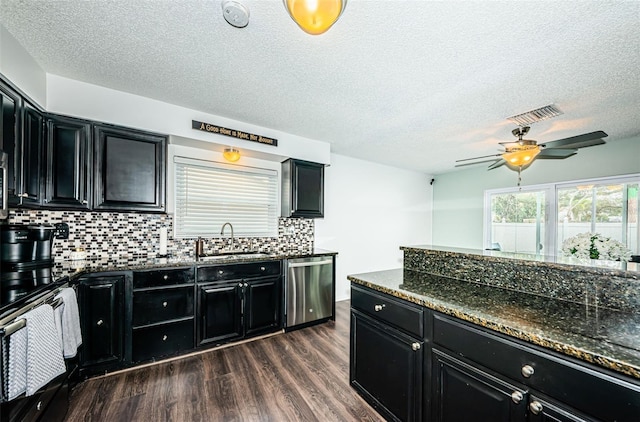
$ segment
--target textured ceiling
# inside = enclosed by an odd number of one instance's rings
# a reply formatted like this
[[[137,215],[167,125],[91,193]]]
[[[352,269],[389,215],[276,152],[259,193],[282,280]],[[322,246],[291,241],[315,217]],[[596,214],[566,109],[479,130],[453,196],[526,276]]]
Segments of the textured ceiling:
[[[228,25],[223,18],[220,1],[26,1],[0,0],[0,21],[47,72],[330,143],[334,153],[435,174],[452,170],[456,159],[496,153],[497,142],[514,140],[510,132],[515,126],[505,118],[554,102],[564,113],[561,117],[534,124],[528,137],[542,142],[599,130],[609,133],[608,142],[640,134],[640,1],[571,1],[375,1],[351,0],[339,22],[322,36],[308,36],[290,20],[281,0],[238,0],[250,9],[250,24],[241,30]]]

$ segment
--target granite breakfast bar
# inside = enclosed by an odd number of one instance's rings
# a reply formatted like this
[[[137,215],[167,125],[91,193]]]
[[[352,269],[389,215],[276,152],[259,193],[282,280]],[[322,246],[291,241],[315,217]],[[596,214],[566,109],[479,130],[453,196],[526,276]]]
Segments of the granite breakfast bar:
[[[400,248],[404,251],[404,268],[349,276],[352,286],[352,343],[351,381],[355,388],[388,418],[394,420],[453,420],[460,417],[471,417],[478,421],[478,414],[460,414],[459,408],[445,396],[452,393],[459,397],[473,395],[477,397],[474,409],[488,407],[492,420],[512,420],[501,417],[504,406],[517,407],[507,412],[521,415],[526,420],[537,420],[538,415],[552,416],[562,420],[640,420],[640,273],[636,263],[607,263],[597,267],[548,257],[528,257],[491,251],[481,251],[425,246]],[[382,338],[370,343],[362,339],[369,323],[379,330],[393,329],[402,336],[409,333],[412,347],[421,347],[414,370],[422,370],[423,376],[404,394],[408,396],[422,390],[420,401],[412,398],[401,405],[392,392],[359,381],[368,372],[357,361],[368,362],[361,344],[383,344]],[[408,330],[407,315],[396,318],[392,314],[399,309],[406,309],[421,314],[423,328]],[[487,375],[509,399],[498,404],[486,400],[496,392],[481,391],[489,385],[479,374]],[[469,379],[477,381],[485,387],[469,387]],[[529,370],[536,375],[524,375]]]

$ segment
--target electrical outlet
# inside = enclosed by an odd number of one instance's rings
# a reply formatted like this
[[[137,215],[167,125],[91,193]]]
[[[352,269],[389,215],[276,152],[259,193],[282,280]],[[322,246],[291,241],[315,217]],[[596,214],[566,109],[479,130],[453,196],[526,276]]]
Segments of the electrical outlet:
[[[53,226],[55,227],[53,234],[56,239],[68,239],[69,237],[69,227],[67,223],[57,223]]]

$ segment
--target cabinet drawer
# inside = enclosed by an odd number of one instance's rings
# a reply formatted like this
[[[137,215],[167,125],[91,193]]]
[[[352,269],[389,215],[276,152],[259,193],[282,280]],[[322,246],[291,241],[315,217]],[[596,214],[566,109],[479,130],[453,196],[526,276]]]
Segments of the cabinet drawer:
[[[582,412],[603,420],[635,420],[640,414],[640,384],[624,378],[609,375],[595,370],[555,353],[540,350],[466,324],[461,321],[436,313],[433,320],[433,342],[443,346],[458,355],[554,398]],[[524,376],[525,367],[534,373]]]
[[[184,287],[167,288],[151,290],[133,291],[133,327],[146,325],[169,320],[194,316],[194,286],[188,286]]]
[[[180,284],[188,284],[194,282],[194,272],[192,268],[181,268],[177,269],[162,269],[143,271],[133,271],[133,289]]]
[[[420,338],[424,338],[424,311],[421,307],[398,300],[386,295],[363,289],[359,287],[353,286],[351,292],[351,306],[354,308],[374,317],[376,319],[386,322]]]
[[[267,276],[280,275],[281,271],[281,261],[265,261],[237,264],[207,266],[197,267],[197,282],[203,282],[225,280],[262,277]]]
[[[132,357],[134,362],[145,361],[160,357],[174,354],[180,351],[194,349],[194,319],[139,328],[135,328],[133,332]]]

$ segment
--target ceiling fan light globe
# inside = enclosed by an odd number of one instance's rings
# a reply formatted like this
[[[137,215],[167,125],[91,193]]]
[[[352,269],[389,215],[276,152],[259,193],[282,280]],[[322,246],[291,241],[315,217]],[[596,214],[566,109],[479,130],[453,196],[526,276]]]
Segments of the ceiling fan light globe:
[[[290,16],[302,30],[312,35],[318,35],[325,32],[338,20],[345,8],[347,0],[283,0],[285,6]]]
[[[532,148],[515,148],[507,150],[503,155],[502,153],[502,158],[506,161],[508,165],[515,167],[521,167],[529,165],[535,158],[540,152],[540,148],[536,147]]]

